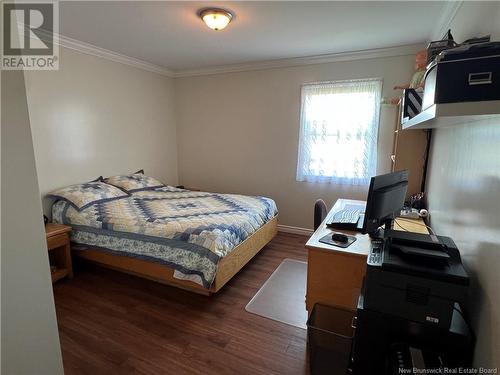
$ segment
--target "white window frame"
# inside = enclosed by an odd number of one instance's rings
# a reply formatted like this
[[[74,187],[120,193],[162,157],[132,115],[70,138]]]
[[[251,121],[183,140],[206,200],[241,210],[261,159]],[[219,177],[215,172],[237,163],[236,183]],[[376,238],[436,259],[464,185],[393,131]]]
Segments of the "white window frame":
[[[299,146],[296,181],[318,182],[354,185],[368,185],[371,177],[376,174],[377,159],[378,136],[380,121],[380,107],[383,82],[381,78],[369,78],[365,79],[319,82],[304,84],[301,88],[301,101]],[[346,163],[342,164],[339,159],[338,165],[333,167],[337,172],[333,171],[329,173],[321,168],[324,159],[320,155],[336,159],[334,155],[326,155],[325,148],[337,146],[338,153],[342,148],[353,149],[352,158],[344,152]],[[306,111],[314,111],[314,99],[314,95],[339,95],[338,99],[323,99],[332,104],[332,108],[338,108],[337,112],[317,111],[308,116]],[[355,94],[364,106],[349,105],[340,105],[349,100],[344,94]],[[358,164],[363,164],[355,170],[342,170],[342,165]],[[349,148],[345,140],[340,144],[341,137],[352,140],[355,147]],[[355,116],[360,113],[359,121],[352,120],[351,113]],[[334,127],[336,121],[341,121],[344,126]],[[337,144],[333,143],[334,136],[331,132],[335,132]],[[325,167],[329,167],[332,163],[325,162]],[[321,154],[315,151],[322,148]],[[347,129],[353,129],[354,135]],[[322,103],[323,106],[329,103]],[[355,112],[361,110],[365,112]]]

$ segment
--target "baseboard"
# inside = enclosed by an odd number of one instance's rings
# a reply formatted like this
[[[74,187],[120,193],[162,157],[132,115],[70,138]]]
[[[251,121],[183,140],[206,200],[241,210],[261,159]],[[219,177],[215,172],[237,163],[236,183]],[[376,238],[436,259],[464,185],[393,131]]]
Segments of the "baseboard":
[[[314,231],[312,229],[308,229],[299,227],[290,226],[278,224],[278,231],[280,232],[296,234],[306,236],[310,236],[312,235]]]

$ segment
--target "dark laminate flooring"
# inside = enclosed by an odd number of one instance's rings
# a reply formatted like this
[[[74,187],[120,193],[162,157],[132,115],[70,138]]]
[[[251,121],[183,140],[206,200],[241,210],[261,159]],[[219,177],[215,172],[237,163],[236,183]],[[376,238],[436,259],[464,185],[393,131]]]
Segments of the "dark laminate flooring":
[[[306,354],[306,331],[245,312],[244,307],[272,273],[285,258],[306,260],[305,237],[280,233],[217,294],[210,297],[201,296],[157,283],[92,265],[78,265],[73,280],[62,280],[54,285],[54,291],[64,365],[66,375],[82,374],[308,374]]]

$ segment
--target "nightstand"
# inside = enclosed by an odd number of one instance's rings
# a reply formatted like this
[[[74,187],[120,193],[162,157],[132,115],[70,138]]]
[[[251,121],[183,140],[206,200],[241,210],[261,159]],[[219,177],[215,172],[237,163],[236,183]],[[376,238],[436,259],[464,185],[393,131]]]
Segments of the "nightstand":
[[[66,225],[49,223],[45,225],[46,238],[49,254],[49,258],[51,270],[51,275],[53,283],[66,276],[72,279],[73,275],[72,263],[70,249],[70,237],[71,227]]]

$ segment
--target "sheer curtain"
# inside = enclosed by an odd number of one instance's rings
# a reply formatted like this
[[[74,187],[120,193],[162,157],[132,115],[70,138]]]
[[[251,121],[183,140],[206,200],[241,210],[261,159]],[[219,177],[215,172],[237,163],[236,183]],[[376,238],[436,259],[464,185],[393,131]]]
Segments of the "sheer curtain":
[[[297,181],[304,181],[328,182],[338,184],[364,185],[369,184],[370,177],[376,174],[377,156],[377,144],[382,84],[382,80],[378,78],[358,80],[327,82],[303,85],[301,93],[301,108],[299,153],[297,171]]]

